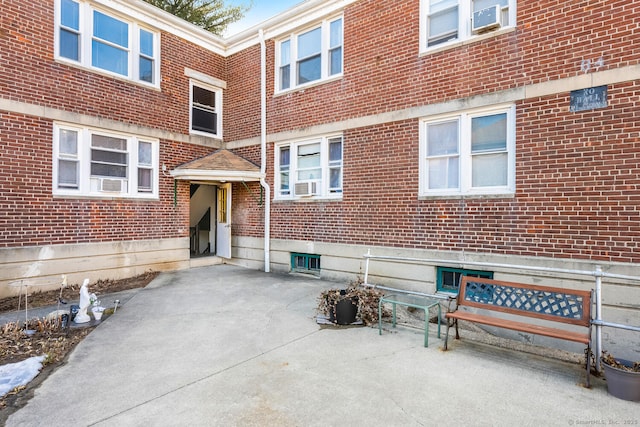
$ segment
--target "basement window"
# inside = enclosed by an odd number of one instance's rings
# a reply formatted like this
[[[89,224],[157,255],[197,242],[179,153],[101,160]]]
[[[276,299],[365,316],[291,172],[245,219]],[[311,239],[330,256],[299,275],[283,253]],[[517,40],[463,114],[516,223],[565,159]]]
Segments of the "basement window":
[[[463,269],[444,267],[437,267],[436,282],[437,280],[437,291],[458,294],[459,286],[462,276],[479,277],[493,279],[493,272]]]
[[[291,253],[291,271],[294,272],[311,274],[319,276],[320,274],[320,255],[311,254],[295,253]]]

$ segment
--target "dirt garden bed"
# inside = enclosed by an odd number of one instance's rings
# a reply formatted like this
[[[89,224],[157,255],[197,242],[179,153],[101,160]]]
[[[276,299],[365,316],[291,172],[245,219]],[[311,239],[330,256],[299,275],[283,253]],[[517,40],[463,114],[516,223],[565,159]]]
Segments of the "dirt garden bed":
[[[0,366],[11,363],[16,363],[34,356],[46,355],[43,368],[39,375],[25,387],[18,387],[0,398],[0,425],[4,425],[9,415],[25,405],[32,396],[34,391],[44,379],[56,369],[65,363],[68,355],[78,343],[92,331],[95,327],[72,328],[66,331],[49,322],[40,319],[29,324],[29,328],[36,332],[29,338],[24,334],[19,326],[14,323],[0,324]],[[148,272],[141,275],[121,280],[100,280],[90,285],[89,290],[99,296],[126,290],[145,287],[160,273]],[[50,291],[30,294],[28,300],[30,309],[56,304],[60,293],[59,289]],[[19,297],[0,298],[0,313],[12,312],[18,309]],[[62,293],[62,299],[71,301],[78,299],[80,284],[67,286]],[[24,297],[21,302],[21,310],[24,310]]]

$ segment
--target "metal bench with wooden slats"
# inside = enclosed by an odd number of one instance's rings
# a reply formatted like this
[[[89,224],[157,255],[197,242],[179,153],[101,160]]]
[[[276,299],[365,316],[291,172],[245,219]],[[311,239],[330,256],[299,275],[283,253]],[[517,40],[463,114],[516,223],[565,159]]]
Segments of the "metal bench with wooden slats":
[[[456,329],[456,339],[459,339],[458,321],[461,320],[503,328],[585,344],[586,348],[586,386],[590,387],[591,320],[591,307],[592,295],[591,291],[585,291],[508,282],[476,277],[462,276],[455,310],[448,309],[446,319],[452,319]],[[577,331],[555,326],[545,326],[554,323],[586,327],[585,331]],[[444,346],[444,350],[447,350],[450,323],[448,320]],[[537,325],[521,320],[527,318],[538,319]],[[481,309],[479,313],[467,311],[464,307]],[[504,315],[516,315],[518,320],[507,319]]]

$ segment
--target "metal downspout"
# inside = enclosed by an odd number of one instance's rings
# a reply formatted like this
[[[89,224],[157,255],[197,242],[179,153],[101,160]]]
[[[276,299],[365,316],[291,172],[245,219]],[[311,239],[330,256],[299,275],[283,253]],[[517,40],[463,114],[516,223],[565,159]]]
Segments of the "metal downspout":
[[[602,302],[601,298],[602,286],[602,269],[600,265],[596,265],[596,288],[595,292],[596,300],[596,322],[602,322]],[[600,359],[602,356],[602,326],[600,323],[596,323],[596,334],[595,363],[596,372],[601,372]],[[590,358],[590,355],[585,356]]]
[[[261,114],[261,173],[260,184],[265,189],[264,218],[264,272],[270,272],[270,187],[266,180],[266,126],[266,49],[263,29],[259,29],[259,34],[261,53],[261,88],[260,92]]]

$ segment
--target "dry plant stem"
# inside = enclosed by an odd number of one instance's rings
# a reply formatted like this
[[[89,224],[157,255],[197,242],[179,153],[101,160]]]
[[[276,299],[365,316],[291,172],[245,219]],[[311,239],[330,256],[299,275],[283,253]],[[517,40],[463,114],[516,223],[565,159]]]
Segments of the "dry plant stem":
[[[39,384],[51,373],[63,364],[70,351],[88,334],[93,330],[94,326],[67,329],[61,327],[59,322],[35,318],[29,320],[30,329],[36,331],[28,337],[23,331],[23,321],[6,323],[0,326],[0,365],[18,362],[33,356],[46,355],[43,368],[39,375],[30,383],[26,386],[17,387],[0,398],[0,426],[5,424],[9,415],[26,404]],[[91,291],[97,294],[107,294],[135,288],[143,288],[157,276],[158,272],[150,271],[141,275],[124,279],[109,279],[99,280],[90,287]],[[60,289],[43,292],[36,292],[29,295],[29,309],[44,306],[54,306],[59,303],[59,299],[73,299],[78,297],[78,286],[70,285]],[[24,305],[18,296],[0,299],[0,312],[12,312],[16,310],[21,311]],[[110,315],[113,309],[106,309],[104,316]]]
[[[350,299],[357,302],[358,306],[357,317],[366,325],[378,324],[378,309],[379,301],[383,294],[382,292],[376,289],[364,286],[361,278],[358,279],[350,283],[346,289],[332,289],[324,291],[319,295],[317,311],[330,317],[333,312],[333,318],[336,319],[335,311],[335,307],[338,302],[345,299]],[[388,309],[384,308],[383,313],[383,317],[387,317],[391,314]]]
[[[615,368],[626,371],[631,372],[640,372],[640,362],[635,362],[632,367],[627,366],[620,363],[610,354],[603,350],[602,362],[606,364]]]

